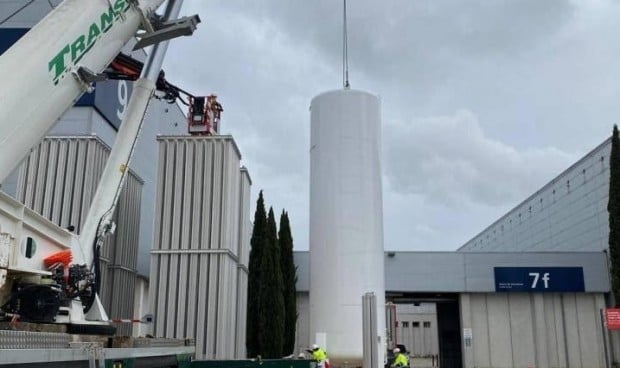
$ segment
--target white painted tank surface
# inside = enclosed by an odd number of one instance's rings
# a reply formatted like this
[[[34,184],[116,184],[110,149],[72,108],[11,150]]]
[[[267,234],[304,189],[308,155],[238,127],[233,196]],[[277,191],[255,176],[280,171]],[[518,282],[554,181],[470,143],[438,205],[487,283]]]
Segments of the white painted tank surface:
[[[318,95],[311,101],[310,188],[310,340],[324,347],[327,351],[332,365],[340,366],[361,363],[362,357],[362,295],[367,292],[374,292],[377,297],[377,316],[385,316],[385,302],[381,167],[381,128],[380,101],[378,97],[366,92],[354,90],[335,90]],[[385,320],[378,317],[377,328],[380,336],[377,340],[379,366],[382,366],[385,353]]]

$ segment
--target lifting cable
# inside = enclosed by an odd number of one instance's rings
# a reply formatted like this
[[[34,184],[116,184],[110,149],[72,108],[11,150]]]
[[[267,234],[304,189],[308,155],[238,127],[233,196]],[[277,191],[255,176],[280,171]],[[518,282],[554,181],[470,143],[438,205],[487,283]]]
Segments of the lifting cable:
[[[346,0],[343,0],[343,86],[346,90],[350,88],[348,72],[348,42],[347,37],[348,39],[347,32],[347,13]]]

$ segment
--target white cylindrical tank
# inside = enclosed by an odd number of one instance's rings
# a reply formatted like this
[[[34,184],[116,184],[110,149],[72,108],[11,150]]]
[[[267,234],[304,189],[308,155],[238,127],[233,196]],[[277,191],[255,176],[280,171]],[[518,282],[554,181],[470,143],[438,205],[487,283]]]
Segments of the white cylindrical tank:
[[[381,128],[380,101],[378,97],[366,92],[346,89],[327,92],[317,96],[311,101],[310,193],[310,341],[325,348],[333,365],[361,363],[363,342],[362,327],[362,296],[367,292],[374,292],[377,297],[377,321],[379,361],[377,366],[382,366],[385,352],[385,302],[381,167]]]

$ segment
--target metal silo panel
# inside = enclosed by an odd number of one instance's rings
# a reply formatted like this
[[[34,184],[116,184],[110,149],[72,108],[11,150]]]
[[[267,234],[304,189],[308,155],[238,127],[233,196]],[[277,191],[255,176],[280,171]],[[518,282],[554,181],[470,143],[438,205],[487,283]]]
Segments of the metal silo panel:
[[[170,282],[166,291],[167,308],[166,315],[166,335],[172,337],[177,336],[175,331],[176,323],[176,319],[179,318],[176,308],[179,301],[177,297],[178,286],[178,275],[179,271],[178,266],[178,254],[173,253],[168,256],[169,266],[169,274]]]
[[[43,208],[42,213],[45,213],[47,218],[52,218],[53,204],[55,195],[54,186],[58,172],[56,164],[59,162],[58,146],[57,142],[46,141],[49,149],[46,165],[46,175],[45,180],[46,184],[44,188],[42,188],[44,192]]]
[[[227,162],[228,173],[225,185],[227,189],[226,203],[223,208],[226,210],[226,219],[227,228],[225,232],[227,237],[226,244],[226,248],[233,254],[239,258],[239,251],[238,247],[239,241],[239,226],[240,210],[239,203],[241,202],[241,198],[239,194],[241,184],[240,179],[241,173],[239,167],[239,163],[233,159],[235,154],[232,147],[228,146],[228,158]]]
[[[201,225],[203,218],[204,210],[201,204],[204,203],[204,198],[208,193],[203,186],[205,169],[205,145],[197,143],[196,141],[193,154],[194,170],[192,177],[192,187],[194,198],[191,214],[190,221],[187,222],[191,224],[188,233],[190,236],[188,249],[199,249],[201,246],[201,235],[202,237]]]
[[[207,282],[207,298],[206,323],[204,327],[205,341],[205,345],[203,353],[205,354],[204,358],[211,359],[215,359],[216,345],[216,333],[217,309],[218,299],[217,301],[219,282],[220,273],[217,255],[213,254],[209,254],[208,267],[209,274]]]
[[[186,335],[190,338],[195,338],[197,333],[197,314],[200,307],[198,303],[198,294],[199,262],[199,257],[192,255],[188,255],[189,261],[189,268],[187,290],[186,328],[187,332]]]
[[[180,254],[178,257],[179,266],[177,290],[178,290],[177,296],[177,315],[179,316],[176,325],[175,336],[187,336],[186,320],[187,318],[187,301],[191,293],[188,289],[188,278],[190,277],[188,265],[188,261],[189,255],[185,254]]]
[[[228,293],[230,290],[230,284],[231,282],[229,268],[229,259],[223,255],[218,255],[219,274],[219,278],[217,294],[217,302],[218,300],[216,323],[216,359],[221,359],[229,355],[227,350],[232,344],[229,338],[235,334],[230,331],[231,324],[229,311],[233,310],[232,301]]]
[[[152,302],[153,308],[151,308],[155,316],[154,327],[155,336],[168,337],[165,333],[166,312],[165,308],[167,300],[165,297],[168,277],[167,276],[167,256],[163,254],[154,254],[152,257],[153,261],[151,265],[150,274],[150,288],[152,290],[153,297]]]
[[[222,195],[220,201],[219,211],[220,217],[220,248],[224,248],[236,255],[236,247],[233,246],[234,234],[233,228],[236,224],[231,220],[238,210],[234,199],[235,195],[230,194],[235,191],[238,185],[237,176],[239,168],[238,164],[234,167],[230,166],[232,153],[230,146],[224,146],[223,142],[218,143],[222,149],[223,161],[221,186],[222,188]]]
[[[212,144],[213,150],[212,160],[213,164],[212,189],[211,218],[210,224],[211,232],[211,236],[209,240],[209,248],[220,248],[221,246],[220,239],[221,241],[221,201],[223,196],[222,189],[222,184],[223,176],[222,167],[224,166],[223,159],[222,148],[220,143],[216,141]]]
[[[174,218],[172,215],[172,210],[174,203],[173,197],[175,191],[174,182],[175,184],[174,161],[175,159],[174,144],[166,142],[166,146],[167,154],[165,162],[165,191],[163,197],[159,197],[158,200],[164,202],[162,217],[162,237],[159,249],[170,249],[173,243],[172,236],[172,226]]]
[[[67,194],[64,187],[65,179],[69,177],[67,162],[68,158],[67,153],[67,148],[68,142],[64,140],[61,140],[56,143],[57,155],[56,164],[63,172],[56,171],[54,172],[55,178],[53,181],[53,197],[51,200],[51,218],[57,219],[58,222],[60,222],[65,201],[65,195]]]
[[[238,271],[237,301],[236,324],[235,323],[236,330],[236,349],[234,358],[239,359],[246,358],[246,347],[247,305],[247,296],[248,274],[247,269],[239,266]]]
[[[251,238],[252,224],[250,218],[251,184],[251,180],[247,170],[244,166],[240,171],[239,201],[238,236],[238,246],[237,255],[239,264],[248,267],[249,261],[250,239]]]
[[[194,197],[198,194],[193,179],[196,173],[195,166],[195,152],[196,144],[192,141],[188,141],[183,143],[183,164],[181,176],[177,178],[181,181],[181,190],[179,191],[182,196],[183,207],[180,222],[180,230],[179,249],[190,249],[191,234],[193,214],[193,205],[197,202]]]
[[[230,137],[159,137],[159,162],[154,244],[151,271],[152,306],[156,316],[155,331],[157,335],[169,337],[192,337],[196,340],[197,358],[213,358],[230,359],[235,357],[237,336],[234,328],[239,310],[237,306],[237,253],[239,246],[240,186],[239,153]]]
[[[70,224],[76,227],[76,231],[79,232],[81,228],[83,193],[85,179],[86,165],[87,158],[84,152],[86,148],[87,142],[75,141],[73,142],[76,147],[75,158],[75,179],[72,187],[67,189],[71,191],[71,205],[70,214],[67,214],[66,223]]]
[[[166,289],[162,290],[162,292],[166,301],[165,314],[159,313],[160,317],[165,317],[164,322],[164,336],[169,337],[174,337],[174,323],[176,318],[179,318],[175,313],[176,299],[174,295],[174,291],[176,287],[176,270],[175,255],[171,254],[165,257],[164,263],[168,272],[168,283]]]
[[[64,210],[60,219],[61,223],[74,224],[72,215],[76,210],[74,198],[76,197],[76,187],[81,187],[82,175],[77,174],[84,171],[78,171],[78,154],[79,142],[71,139],[68,143],[67,156],[68,156],[67,165],[67,177],[73,180],[66,180],[64,189],[67,194],[66,198],[70,204],[70,206]]]
[[[196,321],[197,330],[196,337],[196,354],[204,354],[206,347],[206,333],[207,327],[206,323],[207,319],[207,311],[209,310],[209,306],[207,305],[208,299],[207,295],[208,291],[209,265],[209,254],[198,254],[197,257],[199,260],[199,278],[198,287],[195,291],[198,295],[198,302],[197,306],[198,310]]]
[[[180,249],[180,236],[183,217],[183,213],[182,212],[185,204],[183,201],[183,180],[185,175],[184,170],[185,159],[184,154],[184,142],[180,142],[175,147],[176,152],[175,153],[174,168],[173,175],[176,180],[174,184],[173,203],[173,223],[170,247],[170,249]],[[176,267],[176,266],[171,263],[171,267]]]
[[[224,292],[225,299],[222,304],[223,311],[225,315],[224,321],[220,322],[218,320],[218,328],[223,337],[225,352],[222,358],[233,358],[235,355],[235,351],[236,331],[233,330],[235,326],[237,306],[238,300],[236,291],[238,287],[237,262],[230,256],[223,254],[219,256],[221,257],[225,264],[226,279],[222,284],[220,290]]]
[[[209,145],[204,145],[203,150],[198,161],[200,163],[202,186],[198,186],[200,195],[199,200],[201,202],[196,204],[199,210],[199,220],[198,227],[199,235],[195,249],[209,249],[209,245],[211,230],[211,212],[213,192],[212,186],[213,176],[214,178],[212,155],[212,147]]]
[[[141,201],[142,183],[132,171],[130,171],[120,196],[116,216],[117,227],[116,234],[116,244],[114,247],[114,254],[112,258],[115,264],[122,265],[130,269],[135,270],[137,266],[137,260],[139,236],[139,228],[141,212]]]

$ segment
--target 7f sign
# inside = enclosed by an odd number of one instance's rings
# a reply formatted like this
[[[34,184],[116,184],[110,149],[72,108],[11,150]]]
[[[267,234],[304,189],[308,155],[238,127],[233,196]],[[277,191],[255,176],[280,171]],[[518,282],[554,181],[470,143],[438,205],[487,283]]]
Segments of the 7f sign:
[[[495,291],[500,292],[584,292],[585,290],[583,271],[582,267],[494,267],[495,285]]]
[[[540,278],[541,273],[539,272],[530,272],[529,275],[530,276],[532,280],[531,289],[535,289],[537,288],[539,279],[541,279],[544,284],[544,289],[548,289],[549,286],[550,274],[549,272],[544,272]]]

